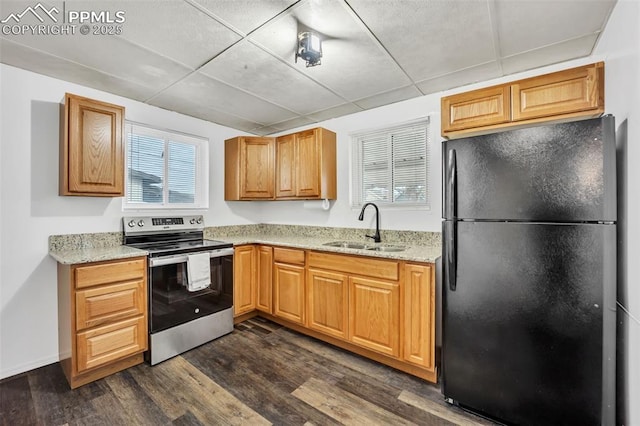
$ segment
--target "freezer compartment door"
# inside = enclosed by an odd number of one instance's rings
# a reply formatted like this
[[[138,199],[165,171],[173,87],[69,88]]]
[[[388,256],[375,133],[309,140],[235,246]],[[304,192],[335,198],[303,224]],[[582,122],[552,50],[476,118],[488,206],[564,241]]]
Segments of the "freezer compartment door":
[[[613,116],[605,116],[597,119],[520,129],[476,137],[445,141],[443,147],[443,218],[448,219],[505,220],[572,222],[616,222],[615,129]]]
[[[455,270],[444,268],[443,295],[443,362],[442,391],[444,395],[471,409],[513,424],[575,424],[585,425],[614,424],[615,330],[615,225],[590,225],[460,222],[454,227],[444,227],[445,234],[454,230],[455,236],[444,235],[444,245],[455,239],[457,260]],[[455,274],[455,287],[449,287],[447,273]],[[445,246],[443,262],[450,251]]]

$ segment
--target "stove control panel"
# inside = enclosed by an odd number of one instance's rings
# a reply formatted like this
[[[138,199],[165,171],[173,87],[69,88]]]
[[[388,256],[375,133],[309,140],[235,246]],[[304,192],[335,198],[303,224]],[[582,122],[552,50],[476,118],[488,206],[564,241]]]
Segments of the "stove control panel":
[[[204,226],[203,215],[195,215],[193,216],[181,216],[145,217],[123,217],[123,227],[125,235],[140,234],[149,232],[158,233],[156,232],[186,231],[203,230]]]

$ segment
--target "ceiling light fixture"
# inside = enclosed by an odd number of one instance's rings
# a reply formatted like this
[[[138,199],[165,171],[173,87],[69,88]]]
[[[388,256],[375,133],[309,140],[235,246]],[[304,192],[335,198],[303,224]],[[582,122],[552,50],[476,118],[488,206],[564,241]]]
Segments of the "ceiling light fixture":
[[[295,56],[295,61],[297,64],[297,58],[299,57],[305,60],[307,67],[315,66],[321,64],[322,50],[322,43],[320,38],[315,32],[308,31],[298,33],[298,45]]]

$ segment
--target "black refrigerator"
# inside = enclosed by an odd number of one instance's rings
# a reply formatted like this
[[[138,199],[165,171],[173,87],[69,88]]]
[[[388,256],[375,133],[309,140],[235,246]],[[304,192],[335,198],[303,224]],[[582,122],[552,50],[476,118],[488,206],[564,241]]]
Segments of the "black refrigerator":
[[[594,119],[533,127],[443,142],[442,373],[441,391],[447,401],[503,423],[522,425],[615,425],[616,223],[615,121],[612,115]]]

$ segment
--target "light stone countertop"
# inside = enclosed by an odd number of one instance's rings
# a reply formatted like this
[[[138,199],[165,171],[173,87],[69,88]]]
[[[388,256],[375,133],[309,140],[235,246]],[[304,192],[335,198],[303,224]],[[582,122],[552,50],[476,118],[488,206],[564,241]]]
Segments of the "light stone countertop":
[[[79,264],[93,262],[113,260],[136,257],[148,255],[147,251],[138,249],[131,247],[120,245],[121,246],[105,247],[84,248],[68,250],[53,250],[49,251],[49,255],[53,257],[57,261],[62,264]]]
[[[406,247],[406,250],[395,252],[389,252],[360,249],[355,249],[326,246],[325,243],[336,241],[344,241],[342,239],[330,238],[318,238],[306,236],[302,237],[293,236],[249,234],[242,236],[222,236],[215,238],[223,241],[233,243],[234,245],[251,244],[261,244],[311,250],[357,255],[361,255],[380,258],[410,261],[428,263],[433,263],[441,254],[441,248],[440,244],[428,245],[414,245],[392,242],[375,244],[370,240],[368,241],[364,240],[352,241],[366,244],[367,246],[378,245],[390,245]]]

